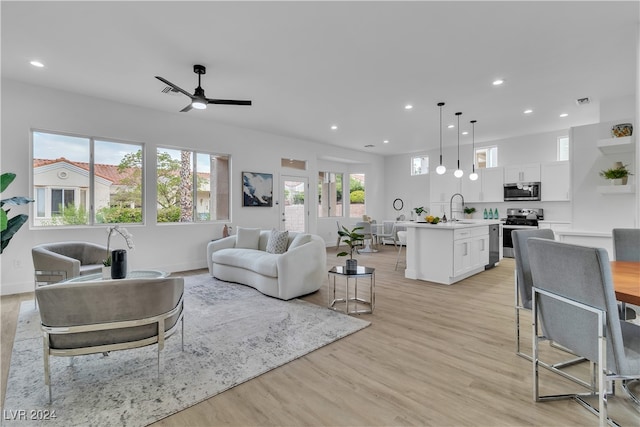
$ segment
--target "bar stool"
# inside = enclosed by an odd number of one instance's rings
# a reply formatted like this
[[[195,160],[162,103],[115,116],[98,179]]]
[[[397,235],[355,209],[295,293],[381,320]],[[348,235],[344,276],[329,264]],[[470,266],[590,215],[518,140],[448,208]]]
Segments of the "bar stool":
[[[405,231],[397,231],[397,236],[399,244],[399,248],[395,267],[395,270],[397,270],[398,265],[403,246],[406,246],[407,238],[407,232]]]

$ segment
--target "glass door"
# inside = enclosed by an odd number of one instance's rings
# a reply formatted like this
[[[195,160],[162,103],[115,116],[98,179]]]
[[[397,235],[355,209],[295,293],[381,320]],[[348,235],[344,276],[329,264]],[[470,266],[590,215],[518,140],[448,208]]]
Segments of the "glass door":
[[[308,177],[284,176],[283,174],[280,181],[282,183],[280,211],[281,217],[281,230],[286,230],[300,232],[307,232],[309,215],[307,195],[308,193]]]

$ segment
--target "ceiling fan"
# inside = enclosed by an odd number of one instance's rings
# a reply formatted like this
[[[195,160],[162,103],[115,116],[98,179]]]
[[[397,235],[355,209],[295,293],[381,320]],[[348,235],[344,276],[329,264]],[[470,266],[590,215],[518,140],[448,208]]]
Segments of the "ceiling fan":
[[[154,76],[159,80],[166,84],[175,90],[182,93],[190,98],[193,101],[179,112],[187,112],[193,108],[198,109],[206,109],[207,104],[243,105],[252,105],[251,100],[237,100],[215,99],[206,98],[204,90],[201,86],[201,75],[206,73],[206,66],[196,64],[193,67],[194,72],[198,75],[198,85],[193,95],[165,79],[159,76]]]

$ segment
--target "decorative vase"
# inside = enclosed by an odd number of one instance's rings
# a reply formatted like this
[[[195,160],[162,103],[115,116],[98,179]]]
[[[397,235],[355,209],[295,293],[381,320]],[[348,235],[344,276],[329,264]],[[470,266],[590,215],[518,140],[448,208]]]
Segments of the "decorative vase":
[[[126,277],[127,267],[127,254],[126,250],[121,249],[112,251],[112,256],[111,279],[122,279]]]
[[[347,259],[346,262],[346,271],[350,273],[354,273],[357,272],[357,259]]]
[[[465,216],[465,219],[472,219],[472,214],[467,213],[463,216]]]
[[[103,266],[102,269],[102,279],[111,279],[111,266]]]
[[[633,127],[632,124],[628,123],[621,123],[623,124],[618,124],[613,126],[611,129],[611,133],[612,137],[616,138],[621,137],[631,136],[633,131]]]

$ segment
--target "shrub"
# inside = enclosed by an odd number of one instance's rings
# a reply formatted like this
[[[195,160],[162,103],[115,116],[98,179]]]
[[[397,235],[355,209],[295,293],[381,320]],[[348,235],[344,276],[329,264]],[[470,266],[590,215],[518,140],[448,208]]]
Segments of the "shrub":
[[[362,190],[355,190],[350,193],[350,202],[354,204],[361,204],[365,202],[365,192]]]

